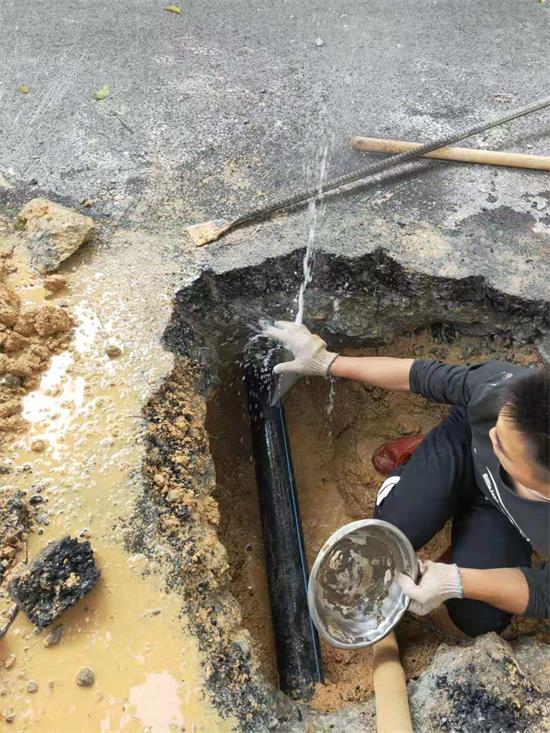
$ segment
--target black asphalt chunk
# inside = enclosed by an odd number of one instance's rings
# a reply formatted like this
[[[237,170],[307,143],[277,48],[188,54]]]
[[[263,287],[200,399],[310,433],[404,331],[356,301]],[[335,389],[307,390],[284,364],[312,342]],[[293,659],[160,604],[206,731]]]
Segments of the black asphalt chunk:
[[[91,546],[88,541],[81,542],[68,536],[52,542],[12,579],[8,587],[9,594],[17,605],[37,627],[43,628],[49,625],[65,611],[74,605],[93,588],[100,576],[100,572],[95,563]]]

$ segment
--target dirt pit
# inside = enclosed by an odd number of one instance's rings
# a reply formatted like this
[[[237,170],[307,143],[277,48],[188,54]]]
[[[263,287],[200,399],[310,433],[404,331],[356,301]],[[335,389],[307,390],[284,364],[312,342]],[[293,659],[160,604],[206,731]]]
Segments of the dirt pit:
[[[293,700],[278,691],[254,468],[240,361],[260,318],[292,320],[303,266],[303,252],[296,251],[255,265],[218,272],[208,268],[177,292],[163,342],[175,357],[175,369],[147,404],[144,509],[137,517],[136,540],[145,552],[165,551],[172,565],[170,583],[181,593],[185,615],[203,653],[205,685],[221,714],[235,716],[242,731],[375,730],[370,651],[350,653],[322,646],[325,680],[309,703]],[[550,322],[546,303],[498,293],[482,278],[451,279],[430,276],[404,268],[380,250],[353,259],[316,252],[314,278],[307,291],[305,315],[307,325],[325,339],[333,350],[355,353],[438,358],[468,364],[493,358],[529,363],[537,359],[535,345],[547,337]],[[354,518],[370,516],[376,493],[383,479],[375,474],[371,464],[372,451],[382,442],[397,435],[424,432],[440,420],[445,410],[418,397],[387,392],[348,382],[317,379],[298,383],[284,399],[309,564],[333,530]],[[434,629],[430,621],[404,617],[398,631],[408,678],[419,676],[442,641],[454,645],[455,639]],[[423,552],[436,558],[448,545],[444,531]]]
[[[441,420],[447,409],[414,395],[391,392],[344,380],[301,380],[285,397],[285,408],[301,514],[307,558],[310,568],[317,553],[330,534],[347,522],[372,516],[376,494],[383,480],[372,465],[372,453],[383,442],[394,437],[425,433]],[[206,424],[216,471],[216,489],[213,495],[220,508],[219,538],[227,550],[231,571],[231,591],[240,603],[244,625],[250,632],[262,674],[273,684],[277,684],[268,592],[264,566],[262,538],[244,387],[239,368],[220,371],[220,385],[209,402]],[[498,358],[529,364],[537,361],[537,352],[531,347],[515,348],[501,344],[493,339],[463,338],[444,344],[428,331],[401,336],[390,346],[350,352],[356,355],[385,355],[419,358],[433,358],[460,363]],[[325,682],[317,688],[310,705],[323,712],[333,711],[346,704],[364,701],[372,693],[371,650],[345,651],[321,642]],[[454,639],[407,614],[397,631],[407,678],[414,678],[427,667],[440,642],[452,644]],[[448,525],[420,552],[422,556],[437,559],[449,545]]]

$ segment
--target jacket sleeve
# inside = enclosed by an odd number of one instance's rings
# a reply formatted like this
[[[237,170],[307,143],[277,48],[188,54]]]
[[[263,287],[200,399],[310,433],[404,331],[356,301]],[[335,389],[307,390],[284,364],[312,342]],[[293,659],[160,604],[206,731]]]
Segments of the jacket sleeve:
[[[529,598],[528,605],[523,615],[531,617],[542,618],[550,618],[550,562],[544,561],[537,564],[534,569],[521,567],[520,569],[523,573],[527,581],[529,588]]]
[[[492,361],[470,366],[446,364],[436,360],[420,360],[414,360],[409,377],[411,391],[439,403],[467,406],[476,390],[486,384],[497,384],[505,379],[522,373],[526,369],[501,361]]]

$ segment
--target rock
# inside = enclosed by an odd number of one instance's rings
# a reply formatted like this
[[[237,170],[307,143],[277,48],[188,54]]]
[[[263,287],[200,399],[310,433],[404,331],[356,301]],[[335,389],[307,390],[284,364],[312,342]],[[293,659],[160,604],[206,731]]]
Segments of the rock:
[[[54,293],[64,289],[68,285],[65,277],[59,274],[55,274],[49,276],[44,279],[44,288],[50,292]]]
[[[38,685],[36,681],[32,680],[27,683],[26,688],[27,692],[33,694],[37,692],[39,688],[38,689]]]
[[[43,646],[47,648],[58,645],[62,638],[64,633],[64,624],[59,624],[50,632],[46,636],[43,641]]]
[[[315,44],[317,47],[321,47],[324,46],[324,42],[322,38],[319,37],[315,39]]]
[[[42,273],[55,271],[60,264],[71,255],[83,244],[89,240],[94,230],[93,220],[89,217],[43,198],[36,198],[27,203],[19,213],[19,219],[24,221],[26,230],[29,235],[29,246],[31,266]]]
[[[19,351],[24,347],[27,342],[24,337],[16,333],[12,332],[8,332],[8,333],[4,335],[1,345],[4,352],[10,354]]]
[[[105,352],[109,358],[115,358],[119,357],[122,353],[121,347],[117,344],[113,342],[108,342],[105,348]]]
[[[542,358],[547,365],[550,365],[550,336],[546,336],[536,342],[536,346]]]
[[[7,670],[11,668],[15,665],[16,661],[16,657],[13,653],[6,658],[4,662],[4,666]]]
[[[59,307],[51,305],[44,305],[36,311],[34,322],[34,327],[37,333],[41,336],[48,336],[69,331],[73,325],[73,321],[66,311]]]
[[[29,337],[36,333],[35,328],[35,320],[38,309],[38,305],[26,308],[19,313],[19,316],[14,326],[14,331],[22,336]]]
[[[478,638],[469,646],[452,648],[442,645],[437,652],[430,666],[421,676],[417,682],[410,683],[410,701],[414,729],[420,731],[444,730],[468,733],[501,733],[505,731],[528,731],[538,733],[545,730],[545,721],[549,719],[550,705],[548,698],[538,688],[530,676],[522,674],[514,658],[511,646],[492,632]]]
[[[16,399],[8,399],[0,404],[0,418],[5,418],[21,413],[22,408],[20,400]]]
[[[88,541],[81,542],[68,536],[51,543],[11,580],[8,586],[8,592],[20,610],[24,611],[32,622],[39,628],[44,628],[54,621],[63,612],[75,604],[93,588],[100,576],[100,572],[95,563],[92,549]]]
[[[47,444],[45,440],[39,439],[34,439],[31,443],[31,450],[34,452],[41,453],[39,452],[44,452],[47,446]]]
[[[0,379],[0,386],[5,387],[9,389],[17,389],[21,387],[23,383],[21,377],[11,374],[4,374]]]
[[[513,645],[514,655],[522,671],[527,674],[545,695],[550,695],[550,649],[549,645],[526,637],[521,639]]]
[[[0,238],[0,258],[5,258],[10,257],[13,253],[15,246],[14,242],[5,238]]]
[[[0,282],[0,323],[10,327],[15,325],[18,319],[21,303],[19,296],[10,288],[5,284]]]
[[[7,723],[12,723],[15,721],[16,715],[14,710],[10,708],[6,713],[5,715],[5,719]]]
[[[87,667],[82,667],[77,673],[76,678],[76,682],[78,686],[85,687],[90,687],[94,684],[95,680],[95,673],[91,668]]]

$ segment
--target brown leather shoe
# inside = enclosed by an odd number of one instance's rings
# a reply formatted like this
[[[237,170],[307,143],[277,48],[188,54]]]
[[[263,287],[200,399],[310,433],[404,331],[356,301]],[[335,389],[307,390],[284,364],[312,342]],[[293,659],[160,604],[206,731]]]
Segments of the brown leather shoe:
[[[388,441],[381,446],[374,452],[372,460],[374,466],[377,472],[384,476],[388,476],[394,471],[397,466],[401,465],[410,459],[414,451],[425,437],[424,433],[419,435],[406,436]]]

